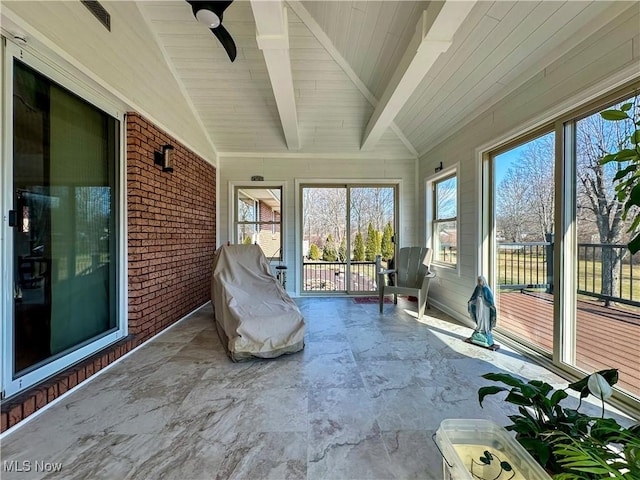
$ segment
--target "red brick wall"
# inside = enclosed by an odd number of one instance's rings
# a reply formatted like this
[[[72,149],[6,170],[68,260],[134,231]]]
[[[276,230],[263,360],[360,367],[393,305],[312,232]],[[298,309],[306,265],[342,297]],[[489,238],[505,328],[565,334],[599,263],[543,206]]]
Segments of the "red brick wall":
[[[273,210],[264,202],[260,201],[258,202],[259,208],[259,216],[258,221],[274,221],[273,214]],[[266,231],[272,231],[272,225],[261,225],[259,230]]]
[[[209,300],[211,267],[215,244],[215,168],[181,145],[177,141],[137,114],[133,113],[127,116],[127,149],[129,305],[129,332],[133,334],[153,335]],[[154,164],[154,153],[167,143],[174,147],[174,172],[163,172],[160,166]]]
[[[280,213],[276,212],[269,206],[265,202],[259,201],[259,221],[271,221],[280,222]],[[271,231],[280,232],[280,225],[276,224],[277,225],[261,225],[260,228],[261,231]]]
[[[211,263],[215,245],[215,168],[137,114],[127,114],[127,174],[129,336],[95,354],[51,378],[1,403],[1,432],[5,431],[97,372],[209,300]],[[175,150],[173,173],[163,172],[161,167],[154,164],[154,152],[165,144],[171,144]]]

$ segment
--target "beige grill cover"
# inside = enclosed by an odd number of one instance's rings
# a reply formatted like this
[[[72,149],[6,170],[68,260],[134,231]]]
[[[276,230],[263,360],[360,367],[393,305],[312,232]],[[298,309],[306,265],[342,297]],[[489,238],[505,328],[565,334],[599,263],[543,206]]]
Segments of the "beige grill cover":
[[[230,358],[234,361],[246,360],[252,357],[271,358],[303,349],[305,328],[304,319],[298,307],[271,272],[271,268],[260,247],[256,245],[225,245],[218,249],[214,258],[212,276],[211,296],[214,307],[216,326]]]

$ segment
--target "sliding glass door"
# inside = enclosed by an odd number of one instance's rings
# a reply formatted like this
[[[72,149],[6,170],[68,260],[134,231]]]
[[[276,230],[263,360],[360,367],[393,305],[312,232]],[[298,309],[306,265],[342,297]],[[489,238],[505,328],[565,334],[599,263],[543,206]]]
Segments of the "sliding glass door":
[[[619,387],[640,398],[640,357],[636,340],[640,339],[640,270],[637,265],[640,254],[632,255],[627,246],[632,237],[632,216],[625,218],[623,214],[623,204],[615,194],[613,178],[629,164],[622,162],[600,163],[604,152],[616,152],[623,148],[634,149],[629,136],[637,129],[631,119],[615,122],[605,121],[598,111],[569,123],[567,142],[575,145],[575,158],[571,159],[576,171],[576,189],[574,193],[576,209],[576,247],[571,258],[577,283],[573,287],[572,309],[575,313],[575,335],[571,337],[573,348],[566,357],[567,362],[587,372],[613,367],[619,368]],[[640,97],[632,96],[609,108],[619,109],[627,105],[630,118],[640,110]]]
[[[379,254],[385,263],[393,257],[395,248],[396,214],[396,201],[397,187],[392,185],[302,185],[301,189],[302,209],[302,248],[303,256],[302,289],[303,293],[333,292],[338,293],[364,293],[376,291],[375,260]]]
[[[492,186],[495,216],[495,240],[492,254],[495,264],[492,284],[496,286],[496,304],[501,314],[499,329],[532,347],[550,356],[553,349],[553,313],[554,291],[553,279],[554,261],[553,249],[554,229],[554,177],[555,155],[554,151],[555,135],[553,131],[549,131],[509,146],[492,156],[493,181]]]
[[[498,307],[498,331],[550,358],[555,364],[577,375],[610,368],[618,368],[620,398],[640,399],[640,373],[636,338],[640,338],[640,253],[632,254],[627,246],[639,229],[633,222],[635,206],[626,217],[623,209],[628,199],[616,192],[614,178],[625,178],[634,168],[624,155],[617,161],[606,162],[608,154],[635,149],[637,141],[633,134],[637,127],[633,120],[639,118],[640,104],[636,84],[612,96],[570,112],[539,130],[532,132],[489,153],[485,158],[485,198],[492,216],[484,219],[484,233],[488,241],[486,265],[491,272],[490,283],[495,287]]]
[[[375,264],[376,256],[380,255],[385,267],[395,254],[395,188],[390,186],[373,187],[369,186],[354,186],[349,188],[349,255],[349,292],[369,292],[377,290],[377,280],[375,272]]]
[[[14,393],[76,361],[107,342],[114,341],[119,328],[118,313],[118,170],[120,122],[51,80],[16,57],[11,64],[12,113],[10,151],[12,178],[8,220],[12,241],[8,257],[13,267],[10,317],[5,319],[3,354],[3,386],[6,394]]]

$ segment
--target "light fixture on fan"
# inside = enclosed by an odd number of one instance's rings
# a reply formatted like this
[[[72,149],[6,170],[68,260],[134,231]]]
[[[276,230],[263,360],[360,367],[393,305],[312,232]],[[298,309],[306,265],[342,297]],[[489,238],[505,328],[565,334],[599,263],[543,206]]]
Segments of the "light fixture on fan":
[[[206,1],[186,0],[191,5],[193,14],[198,22],[205,24],[218,39],[224,48],[232,62],[235,60],[237,51],[234,41],[229,33],[222,24],[223,20],[223,13],[227,7],[231,4],[233,0],[221,1]]]
[[[204,24],[209,28],[216,28],[221,24],[221,19],[218,14],[211,10],[205,7],[206,8],[200,8],[195,14],[196,19],[200,22]]]

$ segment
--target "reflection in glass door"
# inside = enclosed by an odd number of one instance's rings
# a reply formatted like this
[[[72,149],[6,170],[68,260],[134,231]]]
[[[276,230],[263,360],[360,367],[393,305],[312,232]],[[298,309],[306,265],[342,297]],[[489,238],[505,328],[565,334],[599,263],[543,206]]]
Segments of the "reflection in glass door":
[[[375,260],[377,255],[381,255],[385,263],[393,257],[395,246],[396,190],[395,186],[359,185],[302,186],[302,224],[303,256],[302,291],[306,293],[319,292],[362,293],[376,291]]]
[[[283,260],[281,227],[282,221],[281,207],[282,187],[256,187],[240,186],[235,188],[235,209],[234,216],[236,225],[234,242],[240,244],[255,244],[259,245],[269,260]]]
[[[19,378],[117,329],[117,272],[116,189],[119,122],[53,82],[15,58],[13,66],[13,205],[10,221],[13,231],[14,299],[12,331],[13,335],[12,354],[10,359],[12,379]]]

